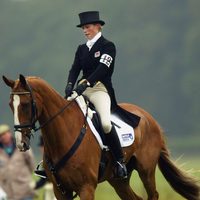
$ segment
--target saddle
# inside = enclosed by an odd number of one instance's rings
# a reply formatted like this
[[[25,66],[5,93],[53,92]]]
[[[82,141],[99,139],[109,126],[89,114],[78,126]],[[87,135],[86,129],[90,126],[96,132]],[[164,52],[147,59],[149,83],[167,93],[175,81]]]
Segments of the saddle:
[[[89,101],[87,97],[81,96],[80,96],[75,99],[77,103],[84,115],[86,115],[86,110],[88,113],[87,121],[91,130],[98,142],[102,150],[108,149],[107,145],[106,144],[104,133],[101,123],[100,118],[98,113],[95,109],[94,105]],[[134,131],[133,127],[128,124],[119,116],[115,113],[111,113],[111,121],[112,125],[114,125],[120,141],[121,145],[121,147],[127,147],[134,143]],[[88,110],[87,108],[88,106]]]

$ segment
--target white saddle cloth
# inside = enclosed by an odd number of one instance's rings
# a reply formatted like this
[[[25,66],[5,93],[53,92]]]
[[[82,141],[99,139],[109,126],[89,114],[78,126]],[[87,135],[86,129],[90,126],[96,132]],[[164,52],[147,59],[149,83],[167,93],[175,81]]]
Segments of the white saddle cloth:
[[[127,147],[133,144],[135,138],[134,135],[134,129],[129,125],[120,119],[119,117],[112,114],[111,117],[111,121],[113,122],[117,133],[122,147]],[[102,150],[103,149],[108,149],[108,147],[104,145],[99,133],[98,132],[93,124],[91,120],[95,111],[94,111],[89,108],[88,110],[88,114],[87,121],[90,128],[92,132],[96,138]],[[86,113],[86,109],[87,107],[84,98],[81,96],[80,96],[76,98],[76,101],[82,111],[85,116]],[[68,98],[68,100],[72,100],[74,98],[73,95],[75,96],[75,94],[73,94],[72,97]]]

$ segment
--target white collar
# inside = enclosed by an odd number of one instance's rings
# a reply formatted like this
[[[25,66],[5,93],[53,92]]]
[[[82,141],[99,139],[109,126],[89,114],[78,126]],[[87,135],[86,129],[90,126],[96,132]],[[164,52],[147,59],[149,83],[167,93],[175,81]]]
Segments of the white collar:
[[[86,44],[89,49],[89,51],[96,42],[102,35],[102,34],[103,33],[99,32],[90,40],[88,40]]]

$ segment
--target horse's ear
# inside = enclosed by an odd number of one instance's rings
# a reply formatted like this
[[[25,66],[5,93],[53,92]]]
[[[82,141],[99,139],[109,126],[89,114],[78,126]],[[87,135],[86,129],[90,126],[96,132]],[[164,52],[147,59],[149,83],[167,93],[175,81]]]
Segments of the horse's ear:
[[[4,76],[2,76],[3,80],[7,86],[11,87],[12,89],[14,87],[15,81],[7,78]]]
[[[27,84],[26,79],[21,73],[19,76],[19,79],[23,86],[26,86]]]

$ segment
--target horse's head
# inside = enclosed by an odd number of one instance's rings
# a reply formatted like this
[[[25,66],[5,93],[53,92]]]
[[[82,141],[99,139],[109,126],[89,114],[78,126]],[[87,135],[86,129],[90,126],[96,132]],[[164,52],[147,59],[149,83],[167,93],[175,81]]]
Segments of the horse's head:
[[[30,147],[31,130],[36,128],[35,127],[35,123],[38,119],[38,115],[40,112],[39,104],[38,101],[36,106],[36,97],[33,93],[33,92],[32,88],[30,84],[23,75],[19,75],[19,80],[14,81],[9,79],[4,76],[3,77],[4,82],[12,89],[10,97],[10,102],[9,104],[13,112],[14,116],[14,124],[15,134],[16,144],[19,150],[21,151],[25,151],[29,149]]]

